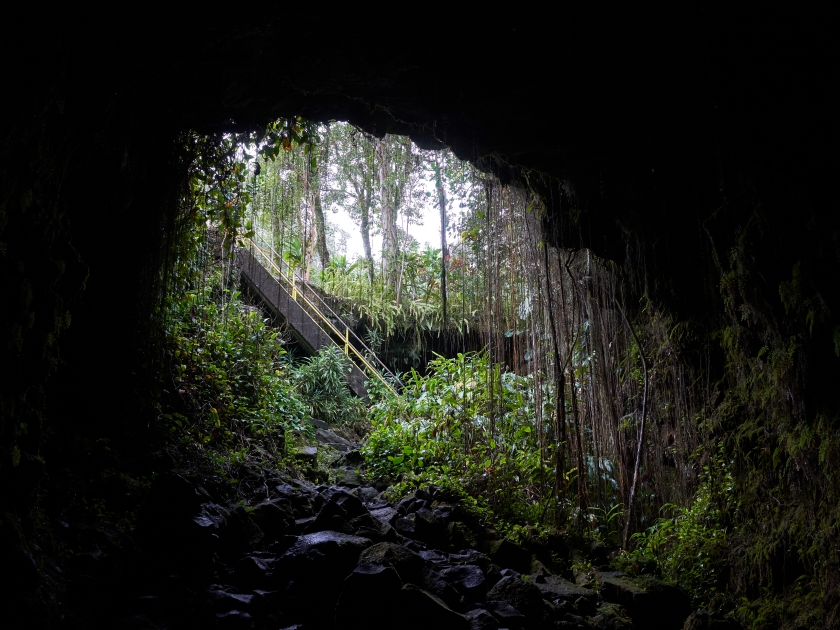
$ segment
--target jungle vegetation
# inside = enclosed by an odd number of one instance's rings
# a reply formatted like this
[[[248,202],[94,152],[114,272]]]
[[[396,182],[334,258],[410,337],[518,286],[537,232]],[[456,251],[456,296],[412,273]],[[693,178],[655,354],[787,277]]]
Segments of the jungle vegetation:
[[[749,263],[742,248],[712,253],[720,275],[719,293],[726,315],[712,337],[702,335],[695,321],[680,319],[651,297],[641,245],[628,238],[626,261],[603,260],[590,251],[556,248],[537,181],[510,188],[447,152],[422,151],[404,137],[375,138],[344,123],[318,125],[299,119],[280,120],[261,133],[212,138],[188,136],[196,157],[182,201],[181,247],[161,306],[169,323],[165,361],[173,395],[160,403],[161,414],[179,440],[211,453],[222,475],[235,462],[262,456],[284,461],[290,438],[306,440],[309,416],[349,427],[363,436],[367,474],[392,481],[395,493],[428,483],[450,486],[511,536],[537,535],[552,528],[570,530],[621,549],[613,564],[628,572],[654,570],[690,591],[697,605],[732,613],[749,626],[826,623],[831,584],[837,584],[837,551],[831,543],[837,516],[835,466],[840,444],[827,416],[809,415],[803,405],[789,400],[800,372],[798,337],[784,337],[771,326],[757,345],[749,323],[762,316],[744,281]],[[237,293],[232,251],[244,238],[270,244],[282,263],[309,283],[381,353],[398,337],[412,339],[413,350],[392,364],[405,385],[397,396],[375,385],[367,408],[341,387],[343,354],[330,352],[305,360],[287,354],[283,335]],[[786,312],[803,314],[812,327],[819,318],[819,303],[804,290],[800,268],[778,290]],[[340,249],[342,235],[329,225],[335,207],[350,213],[357,225],[364,255],[351,261]],[[441,241],[423,248],[408,234],[424,203],[438,206]],[[424,371],[413,368],[429,336],[446,340]],[[752,498],[756,491],[768,494],[781,518],[766,519]],[[381,234],[381,252],[372,251],[371,235]],[[795,497],[814,494],[809,503]]]

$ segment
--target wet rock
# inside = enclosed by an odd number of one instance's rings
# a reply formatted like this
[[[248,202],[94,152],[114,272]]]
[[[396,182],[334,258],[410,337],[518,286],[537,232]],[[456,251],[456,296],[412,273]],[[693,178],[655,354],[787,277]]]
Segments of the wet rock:
[[[213,561],[212,557],[227,529],[230,513],[224,508],[214,503],[204,488],[175,473],[164,473],[154,480],[148,499],[138,514],[137,537],[143,547],[154,556],[161,567],[172,567],[195,573],[209,571]]]
[[[453,564],[473,564],[479,566],[485,572],[490,564],[488,556],[474,549],[467,548],[455,553],[449,554],[448,561]]]
[[[440,547],[444,545],[446,541],[446,531],[442,523],[436,520],[432,512],[426,507],[421,507],[417,511],[409,513],[405,516],[396,519],[394,526],[398,533],[408,538],[415,539],[433,547]]]
[[[227,534],[221,538],[220,553],[237,555],[244,550],[258,545],[263,538],[263,533],[243,506],[239,505],[229,511],[227,518]]]
[[[488,600],[505,601],[515,608],[527,617],[534,619],[542,619],[543,600],[540,590],[532,583],[513,577],[503,577],[487,594]]]
[[[574,602],[582,598],[588,600],[593,606],[598,600],[598,595],[596,591],[576,585],[558,576],[546,576],[543,581],[535,584],[543,597],[556,605],[561,601]]]
[[[680,629],[691,612],[690,601],[687,595],[679,589],[650,576],[644,576],[634,581],[617,572],[598,572],[596,575],[601,588],[602,597],[607,601],[624,606],[635,624],[642,627],[652,624],[664,629]]]
[[[488,548],[488,555],[492,558],[493,562],[503,568],[510,568],[523,573],[528,573],[530,569],[532,558],[530,553],[521,547],[506,539],[502,539],[489,543]]]
[[[480,567],[473,565],[460,565],[441,570],[440,574],[443,579],[452,586],[468,601],[476,602],[482,600],[487,593],[488,587],[484,575]]]
[[[451,630],[468,630],[471,622],[465,617],[453,611],[441,600],[433,594],[411,584],[406,584],[400,592],[399,600],[403,612],[397,624],[392,623],[391,628],[397,627],[408,630],[426,630],[430,628],[435,628]]]
[[[275,568],[276,560],[272,558],[263,558],[256,555],[246,555],[238,560],[234,566],[234,574],[238,583],[253,586],[266,585],[270,584]]]
[[[361,552],[359,559],[359,564],[366,563],[393,567],[404,582],[418,583],[422,582],[425,563],[422,557],[416,553],[400,545],[389,542],[384,542],[373,545]]]
[[[252,618],[250,614],[246,612],[237,610],[233,610],[216,614],[216,627],[235,630],[250,630],[252,627]]]
[[[486,610],[480,608],[468,612],[464,615],[469,620],[471,630],[498,630],[499,624],[495,617],[494,617]]]
[[[353,447],[352,443],[328,429],[318,428],[315,435],[315,439],[318,443],[332,448],[342,453],[344,453],[352,449]]]
[[[335,611],[336,626],[342,628],[386,628],[399,613],[395,601],[399,592],[403,585],[402,581],[393,567],[369,563],[362,563],[345,579],[344,586]],[[377,601],[372,605],[369,599],[374,593]]]
[[[359,450],[355,448],[353,448],[342,455],[339,461],[342,465],[346,465],[351,466],[358,467],[364,463],[364,458]]]
[[[397,538],[396,530],[386,523],[383,522],[366,513],[351,520],[349,524],[355,535],[368,538],[375,542],[381,542],[385,541],[396,542]]]
[[[297,448],[294,452],[294,458],[302,464],[314,467],[317,463],[317,455],[318,451],[317,447],[311,446],[303,446]]]
[[[279,498],[263,502],[253,507],[252,518],[256,524],[268,538],[275,538],[284,534],[294,529],[295,521],[291,501],[285,498]]]
[[[528,623],[528,621],[524,615],[507,601],[493,600],[488,599],[483,605],[498,621],[501,627],[510,628],[519,628]]]
[[[303,534],[310,525],[315,521],[316,517],[315,516],[311,516],[306,518],[296,519],[295,522],[294,529],[295,533],[299,534]]]
[[[357,489],[355,493],[366,506],[370,509],[370,504],[374,503],[378,498],[381,494],[376,489],[369,486],[362,486]]]
[[[359,497],[343,488],[332,487],[325,490],[322,494],[324,498],[324,506],[331,504],[338,506],[343,510],[345,517],[349,520],[369,512]]]
[[[423,550],[418,552],[421,557],[426,561],[432,564],[437,565],[445,564],[449,561],[448,557],[440,552],[435,550]]]
[[[336,469],[336,484],[350,488],[357,488],[362,485],[363,482],[361,474],[357,468],[350,466],[343,466]]]
[[[301,536],[279,559],[275,574],[281,574],[287,581],[285,587],[285,600],[290,610],[297,611],[316,627],[322,627],[330,622],[345,577],[357,566],[360,554],[372,544],[370,540],[333,531],[324,531]]]
[[[398,511],[392,507],[383,507],[378,509],[371,509],[370,514],[379,520],[393,526],[399,515]]]
[[[252,594],[243,594],[216,589],[209,592],[211,605],[218,611],[227,611],[236,609],[245,610],[252,608],[252,601],[254,597]]]
[[[535,558],[531,562],[530,575],[533,582],[544,582],[546,577],[552,576],[552,572],[540,561]]]
[[[463,595],[459,592],[443,578],[437,570],[427,567],[423,573],[423,577],[420,583],[426,590],[434,595],[451,607],[458,607],[465,601]]]

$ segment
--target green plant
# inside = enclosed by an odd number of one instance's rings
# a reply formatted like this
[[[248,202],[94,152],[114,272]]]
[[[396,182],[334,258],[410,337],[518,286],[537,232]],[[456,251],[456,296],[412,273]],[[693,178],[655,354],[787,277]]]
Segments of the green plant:
[[[674,514],[669,518],[661,518],[645,531],[635,534],[632,539],[636,546],[635,555],[626,559],[631,563],[645,557],[654,558],[667,580],[679,585],[690,593],[696,605],[709,606],[722,605],[721,597],[726,589],[726,579],[723,570],[728,549],[727,542],[732,533],[731,523],[737,509],[734,497],[732,472],[721,442],[708,453],[708,462],[703,468],[700,486],[692,504],[684,509],[670,503],[663,506],[662,510],[671,510]],[[700,459],[703,452],[699,450],[694,459]]]
[[[169,424],[169,431],[181,441],[196,441],[203,444],[218,443],[232,445],[249,437],[277,440],[281,438],[285,429],[306,430],[306,410],[282,360],[284,350],[280,344],[277,331],[267,326],[256,309],[243,306],[236,293],[225,288],[221,272],[215,270],[192,289],[173,296],[169,304],[167,361],[169,373],[165,385],[170,396],[160,402],[163,419]]]
[[[326,346],[313,356],[305,359],[294,371],[293,378],[302,399],[312,415],[327,422],[341,424],[356,424],[364,418],[366,411],[364,404],[350,392],[346,384],[346,377],[351,369],[351,361],[335,346]]]
[[[370,413],[372,430],[363,449],[370,473],[376,476],[412,475],[428,483],[443,484],[454,483],[470,494],[487,496],[489,506],[502,517],[538,523],[555,500],[552,494],[553,471],[549,469],[549,459],[541,457],[541,444],[537,429],[533,378],[501,373],[498,365],[491,365],[486,353],[468,353],[449,360],[440,356],[430,363],[429,374],[424,378],[413,370],[407,375],[401,398],[385,397],[372,406]]]

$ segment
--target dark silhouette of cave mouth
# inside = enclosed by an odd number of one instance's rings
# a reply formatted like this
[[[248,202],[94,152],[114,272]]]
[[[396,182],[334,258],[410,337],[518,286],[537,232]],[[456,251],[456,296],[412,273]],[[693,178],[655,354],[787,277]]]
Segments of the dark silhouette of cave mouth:
[[[8,348],[30,348],[4,367],[10,401],[58,365],[66,365],[51,382],[55,410],[95,407],[92,434],[111,424],[109,415],[132,414],[120,388],[102,387],[102,356],[122,358],[108,377],[131,383],[143,369],[136,348],[147,344],[149,315],[171,252],[167,241],[187,171],[182,144],[186,129],[209,134],[260,128],[275,118],[299,115],[313,121],[346,120],[375,135],[406,134],[423,147],[449,146],[459,156],[496,173],[501,182],[532,187],[546,201],[548,232],[563,247],[587,247],[600,256],[638,266],[646,277],[645,291],[683,317],[709,322],[719,298],[719,264],[738,243],[734,235],[759,206],[765,238],[753,251],[762,287],[778,287],[801,257],[829,255],[833,222],[819,214],[832,164],[820,139],[829,86],[821,79],[830,41],[812,19],[690,6],[665,14],[657,10],[536,12],[514,11],[496,16],[453,11],[442,20],[430,17],[396,25],[388,16],[274,11],[243,15],[108,15],[62,10],[38,20],[21,20],[2,42],[21,61],[5,69],[16,92],[3,119],[4,194],[13,210],[2,228],[8,288],[24,305],[5,314]],[[830,367],[812,373],[819,389],[835,371]],[[836,303],[836,290],[828,287],[822,294],[828,305]],[[831,277],[833,266],[820,266],[818,283]],[[797,46],[794,34],[808,32],[808,46]],[[828,359],[820,348],[812,360],[824,368]],[[60,336],[61,350],[41,351]]]
[[[646,294],[695,326],[701,339],[721,329],[721,276],[734,252],[750,265],[747,291],[765,302],[764,320],[747,322],[754,330],[773,326],[792,336],[797,315],[780,304],[778,290],[799,263],[806,284],[827,312],[801,340],[807,372],[795,392],[810,415],[837,408],[831,394],[840,377],[832,336],[840,302],[835,235],[840,227],[825,183],[832,181],[834,164],[826,138],[836,132],[828,114],[832,105],[830,19],[699,5],[625,10],[608,15],[592,10],[537,14],[515,9],[497,16],[453,12],[397,24],[389,16],[273,11],[232,15],[92,14],[71,7],[17,22],[3,38],[5,84],[12,87],[0,124],[0,234],[3,284],[10,298],[0,310],[5,353],[0,381],[4,417],[0,450],[47,453],[43,459],[2,457],[4,504],[25,513],[41,480],[79,459],[75,444],[108,436],[128,451],[156,448],[148,429],[149,356],[150,316],[174,248],[169,238],[188,169],[183,146],[188,129],[208,134],[259,128],[276,118],[299,115],[313,121],[346,120],[375,135],[403,133],[425,148],[450,146],[455,154],[497,174],[502,183],[532,187],[545,200],[549,231],[563,247],[587,247],[600,256],[641,268]],[[756,355],[764,342],[759,331],[742,340]],[[56,432],[82,436],[79,442],[48,438]],[[30,432],[16,431],[25,420]]]

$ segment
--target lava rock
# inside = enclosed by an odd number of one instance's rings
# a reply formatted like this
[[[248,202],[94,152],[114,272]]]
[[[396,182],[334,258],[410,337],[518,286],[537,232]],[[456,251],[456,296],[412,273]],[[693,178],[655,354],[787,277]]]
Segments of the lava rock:
[[[535,584],[510,576],[501,579],[487,594],[488,600],[505,601],[529,618],[538,620],[542,618],[543,604],[542,595]]]
[[[381,542],[366,549],[360,554],[359,563],[368,563],[393,567],[404,582],[419,583],[422,579],[425,562],[421,556],[406,548],[391,542]]]
[[[486,610],[479,608],[466,613],[465,616],[469,621],[471,630],[498,630],[499,624],[495,617],[494,617]]]
[[[484,598],[488,590],[487,584],[482,570],[477,565],[460,565],[441,570],[440,575],[445,581],[454,587],[456,591],[465,597],[466,600],[475,602]]]
[[[509,628],[518,628],[527,623],[526,617],[522,613],[505,601],[495,600],[487,600],[483,605],[499,622],[502,627]]]
[[[684,592],[651,576],[644,576],[634,581],[616,572],[598,572],[596,576],[601,587],[602,597],[608,602],[618,604],[626,608],[635,625],[643,627],[653,624],[664,629],[680,629],[691,612],[690,600]]]
[[[294,458],[302,464],[314,467],[317,463],[317,455],[318,451],[317,447],[311,446],[303,446],[297,448],[294,453]]]
[[[369,563],[361,563],[345,580],[343,589],[335,611],[336,626],[340,628],[386,628],[393,624],[394,617],[399,615],[401,611],[397,607],[397,594],[403,586],[402,580],[393,567]],[[377,601],[373,606],[369,600],[371,594],[375,594]]]
[[[598,593],[590,589],[579,586],[568,581],[558,576],[546,576],[542,582],[535,584],[542,594],[543,598],[550,601],[556,605],[561,601],[574,602],[581,598],[588,600],[593,606],[598,600]]]
[[[290,610],[297,611],[316,627],[322,627],[331,621],[334,608],[342,589],[344,579],[357,565],[360,554],[372,544],[370,540],[333,531],[324,531],[301,536],[280,558],[274,576],[286,580],[284,598]]]
[[[403,612],[397,624],[392,620],[391,628],[398,627],[402,630],[428,630],[428,628],[437,628],[450,630],[469,630],[470,622],[466,617],[451,610],[445,603],[433,594],[411,584],[406,584],[400,592],[398,599]]]
[[[501,539],[490,543],[488,547],[488,552],[493,562],[503,568],[510,568],[522,573],[527,573],[530,571],[532,558],[529,552],[507,539]]]
[[[273,539],[284,534],[294,528],[295,522],[291,501],[285,498],[279,498],[263,502],[253,507],[252,517],[254,521],[266,536]]]
[[[382,508],[370,510],[370,514],[379,520],[393,526],[400,513],[393,507],[382,507]]]
[[[366,513],[353,519],[349,524],[355,535],[368,538],[375,542],[380,542],[385,541],[396,542],[397,538],[396,530],[386,523],[383,522]]]
[[[352,466],[343,466],[336,469],[336,484],[350,488],[357,488],[361,486],[363,482],[362,477],[358,469]]]

